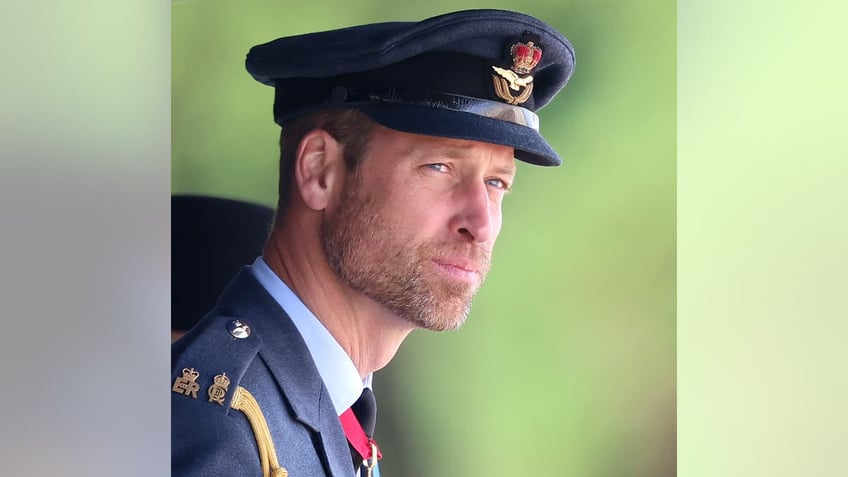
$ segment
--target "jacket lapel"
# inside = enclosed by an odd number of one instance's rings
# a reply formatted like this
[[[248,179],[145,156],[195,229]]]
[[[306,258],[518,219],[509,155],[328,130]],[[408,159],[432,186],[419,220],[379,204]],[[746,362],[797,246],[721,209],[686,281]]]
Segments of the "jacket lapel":
[[[353,475],[350,452],[337,414],[311,356],[299,333],[287,314],[256,280],[249,268],[245,267],[240,271],[220,301],[226,301],[226,295],[233,294],[230,303],[234,303],[236,316],[250,316],[250,326],[255,326],[265,338],[259,353],[294,411],[296,419],[319,434],[322,449],[318,449],[331,476],[345,477]]]

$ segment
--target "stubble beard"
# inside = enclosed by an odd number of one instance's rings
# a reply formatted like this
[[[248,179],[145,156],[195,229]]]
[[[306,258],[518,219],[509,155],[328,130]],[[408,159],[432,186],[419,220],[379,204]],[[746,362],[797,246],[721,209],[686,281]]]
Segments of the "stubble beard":
[[[398,231],[390,221],[389,204],[385,201],[381,204],[365,195],[352,173],[346,184],[345,196],[337,211],[322,224],[322,244],[330,267],[342,281],[352,289],[365,295],[415,326],[434,331],[446,331],[460,328],[469,314],[473,297],[479,289],[490,265],[490,252],[473,244],[448,245],[428,242],[417,244],[411,243],[398,235]],[[476,263],[481,276],[476,284],[446,278],[435,273],[432,262],[433,258],[461,252]]]

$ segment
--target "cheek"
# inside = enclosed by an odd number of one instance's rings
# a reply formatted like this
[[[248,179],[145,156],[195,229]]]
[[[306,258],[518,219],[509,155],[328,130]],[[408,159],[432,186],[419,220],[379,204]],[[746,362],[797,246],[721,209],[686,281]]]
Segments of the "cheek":
[[[398,220],[404,223],[418,224],[423,227],[428,223],[434,221],[440,214],[444,214],[450,202],[450,195],[444,191],[440,191],[427,187],[419,181],[406,181],[401,186],[386,190],[386,207],[393,215],[397,216]]]
[[[410,239],[419,231],[428,227],[432,219],[432,211],[428,204],[427,198],[420,195],[390,191],[394,193],[386,193],[381,200],[379,218],[381,222],[380,227],[401,239]]]
[[[422,193],[413,195],[395,196],[388,202],[388,210],[386,211],[390,221],[395,225],[396,235],[412,243],[433,238],[441,237],[449,231],[455,207],[451,203],[449,196],[443,195]]]
[[[498,236],[501,229],[502,223],[502,209],[500,203],[490,205],[490,218],[492,226],[493,240]]]

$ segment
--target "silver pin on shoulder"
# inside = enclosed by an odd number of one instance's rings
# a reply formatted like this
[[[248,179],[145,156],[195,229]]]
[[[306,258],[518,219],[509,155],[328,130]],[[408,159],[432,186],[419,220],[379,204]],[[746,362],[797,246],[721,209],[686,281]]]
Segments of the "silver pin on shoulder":
[[[250,327],[246,324],[238,320],[232,320],[228,325],[228,329],[231,335],[236,338],[240,339],[247,338],[251,332]]]

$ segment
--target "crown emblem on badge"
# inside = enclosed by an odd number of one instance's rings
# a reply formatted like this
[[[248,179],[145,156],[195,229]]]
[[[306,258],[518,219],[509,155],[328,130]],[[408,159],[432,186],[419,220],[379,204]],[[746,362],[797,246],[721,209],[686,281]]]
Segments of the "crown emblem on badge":
[[[523,74],[529,74],[531,70],[537,66],[541,59],[542,55],[542,50],[531,41],[525,43],[518,42],[512,45],[510,49],[510,53],[513,59],[513,64],[512,68],[516,73]]]
[[[517,41],[510,46],[509,51],[513,64],[507,69],[496,66],[491,66],[495,72],[492,76],[496,95],[508,103],[514,105],[522,104],[530,98],[533,88],[533,77],[529,74],[539,63],[542,57],[542,50],[535,41]]]
[[[214,383],[208,390],[209,401],[220,405],[224,405],[224,399],[230,383],[230,379],[226,376],[226,372],[216,376],[213,379]]]
[[[183,368],[182,372],[182,376],[176,378],[172,387],[172,391],[176,393],[191,397],[195,399],[197,398],[197,392],[200,388],[199,384],[197,383],[200,373],[193,368]]]

